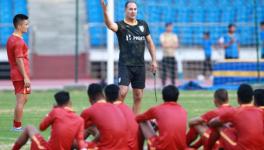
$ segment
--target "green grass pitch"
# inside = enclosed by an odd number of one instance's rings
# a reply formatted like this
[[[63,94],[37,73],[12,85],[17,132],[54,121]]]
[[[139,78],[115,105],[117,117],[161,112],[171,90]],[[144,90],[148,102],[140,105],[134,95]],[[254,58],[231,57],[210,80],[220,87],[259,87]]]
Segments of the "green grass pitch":
[[[13,110],[15,103],[15,97],[12,91],[0,91],[0,150],[6,150],[10,149],[13,143],[20,134],[20,133],[10,131],[12,126],[13,114]],[[51,109],[54,103],[53,94],[57,91],[33,91],[33,93],[31,94],[24,110],[23,122],[23,126],[29,125],[33,125],[38,128],[39,123],[42,119]],[[195,116],[197,116],[215,107],[212,102],[213,96],[213,91],[180,91],[179,103],[187,110],[189,119]],[[79,115],[81,111],[89,106],[88,99],[85,91],[70,91],[72,101],[74,109]],[[161,97],[160,91],[157,92],[158,102],[155,101],[154,92],[151,90],[145,90],[143,99],[142,104],[142,112],[149,108],[162,102]],[[229,94],[230,103],[233,105],[237,105],[236,100],[236,94],[233,90]],[[127,97],[126,103],[131,106],[132,102],[132,96],[130,91]],[[41,133],[47,140],[49,135],[50,130]],[[29,144],[27,144],[23,149],[29,149]]]

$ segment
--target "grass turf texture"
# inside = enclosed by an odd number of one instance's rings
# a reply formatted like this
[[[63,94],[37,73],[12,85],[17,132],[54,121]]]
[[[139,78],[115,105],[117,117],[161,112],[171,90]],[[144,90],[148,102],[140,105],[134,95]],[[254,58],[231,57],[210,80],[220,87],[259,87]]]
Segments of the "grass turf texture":
[[[20,134],[19,132],[14,132],[10,131],[12,126],[13,118],[13,110],[15,103],[15,97],[12,91],[0,91],[0,150],[6,150],[10,149],[13,143]],[[53,96],[56,91],[33,91],[33,93],[31,94],[24,110],[23,123],[24,128],[28,124],[38,127],[39,123],[46,114],[50,111],[52,107],[55,102]],[[179,103],[187,110],[189,119],[193,117],[198,116],[203,113],[215,107],[212,102],[213,96],[213,91],[180,91]],[[74,110],[80,115],[81,111],[89,106],[89,103],[87,98],[86,91],[70,91],[72,101]],[[145,90],[143,99],[142,104],[142,112],[149,108],[162,102],[160,91],[157,92],[158,102],[156,103],[153,91],[149,90]],[[236,93],[232,90],[229,94],[230,103],[233,105],[237,105],[236,100]],[[126,98],[126,103],[131,106],[133,102],[132,99],[131,90]],[[41,133],[47,140],[49,135],[50,130],[49,129],[46,131]],[[29,149],[29,143],[22,149]]]

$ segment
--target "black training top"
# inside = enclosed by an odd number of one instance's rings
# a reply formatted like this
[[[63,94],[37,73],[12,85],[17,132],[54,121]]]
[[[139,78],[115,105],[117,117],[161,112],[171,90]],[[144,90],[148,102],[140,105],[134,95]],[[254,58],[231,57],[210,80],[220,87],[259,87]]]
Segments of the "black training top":
[[[136,66],[144,66],[144,56],[145,46],[146,36],[150,34],[148,26],[146,22],[142,20],[136,20],[138,21],[137,25],[133,25],[133,26],[128,24],[123,21],[116,22],[118,26],[118,30],[116,33],[118,39],[120,52],[119,55],[119,65]]]

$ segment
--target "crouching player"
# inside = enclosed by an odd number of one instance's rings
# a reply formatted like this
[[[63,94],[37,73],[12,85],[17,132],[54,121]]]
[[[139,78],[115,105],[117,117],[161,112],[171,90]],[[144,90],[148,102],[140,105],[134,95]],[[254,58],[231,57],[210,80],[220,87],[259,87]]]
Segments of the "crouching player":
[[[213,140],[209,140],[208,145],[208,149],[211,149],[213,143],[216,139],[220,139],[222,143],[225,150],[264,150],[263,143],[264,143],[264,139],[263,116],[262,111],[251,104],[253,97],[253,90],[251,86],[246,84],[242,84],[238,89],[237,94],[238,98],[237,99],[240,106],[232,111],[226,112],[215,118],[210,121],[209,124],[210,127],[214,128],[214,136]],[[232,124],[232,128],[229,128],[223,125],[228,122]]]
[[[211,132],[210,128],[207,125],[208,122],[212,119],[226,112],[233,110],[234,108],[229,105],[228,102],[228,92],[224,89],[219,89],[215,91],[214,96],[214,103],[217,108],[213,110],[207,112],[199,117],[194,118],[189,121],[189,124],[190,128],[188,133],[187,134],[187,145],[190,147],[198,149],[199,147],[203,145],[205,147],[206,147],[207,139],[208,141]],[[192,146],[191,143],[195,141],[199,134],[200,134],[201,138],[195,143]],[[219,141],[214,147],[214,149],[218,149],[220,148]]]
[[[179,94],[177,87],[170,85],[163,88],[162,92],[162,96],[164,101],[164,103],[157,106],[151,108],[142,114],[137,116],[136,119],[140,124],[142,131],[144,135],[148,140],[148,142],[150,149],[161,150],[182,150],[186,149],[186,132],[187,114],[184,108],[180,105],[177,102]],[[153,130],[154,129],[149,128],[148,123],[144,123],[144,122],[152,119],[156,119],[157,121],[159,134],[157,136]]]
[[[86,150],[86,145],[83,138],[84,122],[82,118],[75,114],[71,107],[70,96],[68,92],[62,91],[55,94],[55,99],[57,104],[48,114],[42,121],[40,124],[39,129],[42,131],[46,130],[51,125],[51,137],[47,142],[44,138],[35,128],[31,126],[27,126],[19,138],[18,138],[13,147],[12,150],[18,150],[31,138],[31,150],[67,150],[71,149],[74,140],[76,140],[78,144],[79,149]]]
[[[98,130],[100,134],[98,140],[94,142],[92,147],[88,144],[89,148],[93,148],[98,147],[98,149],[103,150],[129,150],[128,146],[128,142],[127,133],[129,129],[128,129],[126,120],[123,114],[120,109],[116,106],[112,104],[106,102],[103,92],[102,86],[99,84],[91,84],[88,88],[88,92],[89,100],[92,106],[86,109],[81,113],[81,117],[84,118],[85,124],[85,129],[87,129],[95,126]]]
[[[127,133],[128,131],[128,145],[130,149],[131,150],[136,150],[141,149],[138,144],[139,128],[138,124],[135,119],[135,116],[133,112],[126,104],[119,100],[118,101],[119,93],[119,88],[117,85],[113,84],[106,86],[105,90],[104,91],[107,102],[112,103],[117,106],[121,110],[125,117],[128,124],[129,131],[128,129]]]

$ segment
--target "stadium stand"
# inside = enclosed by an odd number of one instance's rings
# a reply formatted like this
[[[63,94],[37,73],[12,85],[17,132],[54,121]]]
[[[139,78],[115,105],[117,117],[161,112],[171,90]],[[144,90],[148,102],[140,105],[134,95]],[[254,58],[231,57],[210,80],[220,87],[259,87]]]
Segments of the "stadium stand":
[[[0,47],[5,47],[7,39],[13,31],[12,19],[15,14],[22,13],[27,15],[28,14],[27,5],[27,1],[25,0],[0,0]],[[24,37],[25,40],[28,44],[28,35],[27,33]]]
[[[27,2],[27,0],[0,0],[0,51],[5,48],[7,40],[10,35],[13,31],[13,28],[12,19],[15,14],[22,13],[28,15]],[[1,67],[0,74],[0,79],[7,79],[9,78],[9,74],[10,68],[8,63],[7,60],[3,59],[1,59],[0,62],[0,69]],[[24,39],[28,44],[29,40],[29,35],[28,33],[24,35]],[[1,55],[3,54],[4,56],[3,56],[0,58],[4,57],[5,56],[5,53],[6,52],[2,53],[1,51]]]
[[[153,38],[156,45],[160,45],[159,39],[159,35],[163,32],[162,28],[165,22],[175,22],[175,32],[178,33],[182,46],[193,46],[199,44],[200,42],[202,32],[210,30],[212,39],[217,40],[226,31],[225,27],[230,23],[234,23],[238,24],[238,33],[241,38],[241,46],[252,46],[255,42],[255,35],[253,34],[255,31],[254,25],[253,2],[245,0],[203,0],[205,1],[197,0],[170,0],[162,1],[162,5],[159,1],[152,1],[142,0],[137,2],[139,7],[138,18],[143,18],[148,21]],[[103,23],[103,18],[99,1],[92,1],[86,0],[87,19],[87,23]],[[95,47],[100,46],[106,46],[106,28],[104,26],[96,28],[90,27],[87,32],[95,36],[90,38],[90,44]],[[124,11],[124,4],[126,0],[115,1],[115,20],[123,19]],[[257,0],[257,9],[258,21],[264,20],[264,2],[260,0]]]

